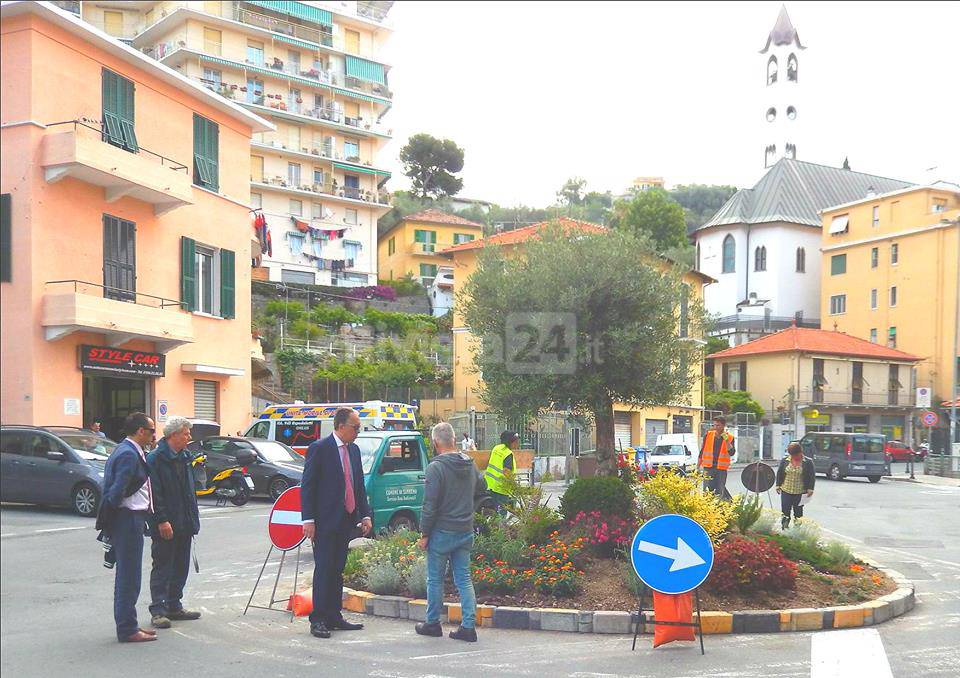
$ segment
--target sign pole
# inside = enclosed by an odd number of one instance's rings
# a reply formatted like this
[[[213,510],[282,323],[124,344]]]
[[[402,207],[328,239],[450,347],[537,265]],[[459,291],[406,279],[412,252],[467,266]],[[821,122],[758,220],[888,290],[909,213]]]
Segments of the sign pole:
[[[267,563],[274,548],[272,545],[271,545],[262,567],[258,576],[257,580],[246,605],[243,614],[246,614],[251,605],[252,599],[260,582]]]

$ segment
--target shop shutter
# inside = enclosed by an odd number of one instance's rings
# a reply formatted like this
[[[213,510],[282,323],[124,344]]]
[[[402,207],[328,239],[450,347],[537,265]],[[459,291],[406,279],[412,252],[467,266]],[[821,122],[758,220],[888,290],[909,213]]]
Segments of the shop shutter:
[[[135,223],[108,215],[103,215],[103,271],[104,297],[124,301],[136,301],[136,268]]]
[[[655,447],[658,436],[667,433],[667,420],[650,419],[646,419],[645,428],[646,426],[646,433],[645,446],[649,449]]]
[[[220,315],[224,318],[231,319],[235,317],[235,255],[233,251],[222,249],[220,252]]]
[[[205,380],[194,380],[194,418],[214,421],[218,421],[217,416],[217,402],[218,382]]]
[[[188,311],[195,311],[197,304],[196,246],[194,240],[183,236],[181,240],[181,291],[180,300],[182,304],[181,308]]]
[[[631,413],[626,413],[614,412],[615,436],[615,449],[618,451],[631,446],[632,434]]]

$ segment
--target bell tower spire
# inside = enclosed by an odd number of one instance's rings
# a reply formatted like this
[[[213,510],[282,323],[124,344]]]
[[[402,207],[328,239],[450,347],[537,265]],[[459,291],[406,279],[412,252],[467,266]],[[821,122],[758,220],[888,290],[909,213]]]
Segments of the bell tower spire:
[[[798,155],[798,119],[801,114],[799,99],[800,53],[804,48],[784,4],[762,50],[765,78],[763,122],[764,128],[764,167],[770,167],[782,158],[796,159]]]

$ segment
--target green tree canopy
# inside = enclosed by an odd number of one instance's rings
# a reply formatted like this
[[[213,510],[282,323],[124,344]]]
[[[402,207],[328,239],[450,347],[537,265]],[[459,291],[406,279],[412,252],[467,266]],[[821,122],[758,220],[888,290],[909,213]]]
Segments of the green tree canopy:
[[[632,196],[625,200],[617,201],[614,205],[610,223],[613,228],[639,236],[643,235],[649,238],[658,252],[687,245],[685,220],[683,208],[661,189],[654,189],[642,191],[634,191]]]
[[[400,152],[400,159],[403,164],[405,174],[412,180],[413,194],[421,198],[437,198],[454,195],[462,189],[462,179],[454,175],[464,168],[464,151],[449,139],[438,139],[428,134],[422,133],[411,136]]]
[[[717,390],[719,391],[706,391],[704,405],[707,410],[718,410],[726,414],[737,412],[754,413],[758,419],[764,417],[764,408],[753,398],[749,392],[741,391]]]
[[[613,472],[614,435],[613,404],[618,401],[641,407],[683,400],[695,380],[701,347],[678,336],[678,317],[682,290],[679,270],[665,270],[647,241],[626,230],[574,237],[555,225],[526,245],[521,255],[507,258],[497,247],[485,248],[461,298],[467,325],[476,337],[475,366],[483,375],[483,399],[494,411],[532,414],[552,409],[568,409],[575,415],[593,417],[597,428],[597,453],[602,473]],[[689,303],[691,335],[698,335],[704,323],[701,305]],[[540,368],[554,358],[568,369]],[[521,340],[518,345],[503,342],[505,331]]]
[[[725,185],[708,185],[694,184],[677,186],[668,192],[669,196],[683,207],[686,225],[689,231],[698,228],[708,221],[726,202],[736,191],[736,187]]]
[[[570,205],[580,205],[583,201],[583,190],[587,182],[583,179],[579,177],[574,177],[567,180],[557,193],[557,197],[561,204]]]

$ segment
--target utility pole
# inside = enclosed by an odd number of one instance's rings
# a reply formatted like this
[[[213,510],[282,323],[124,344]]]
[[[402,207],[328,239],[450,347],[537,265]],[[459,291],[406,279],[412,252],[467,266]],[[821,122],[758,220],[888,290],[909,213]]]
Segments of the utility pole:
[[[950,414],[950,423],[949,450],[952,455],[953,444],[957,441],[957,408],[958,392],[958,353],[960,353],[960,218],[952,220],[942,219],[941,223],[951,224],[957,228],[957,243],[956,260],[957,270],[956,301],[954,327],[954,333],[953,352],[951,356],[952,386],[952,394]]]

